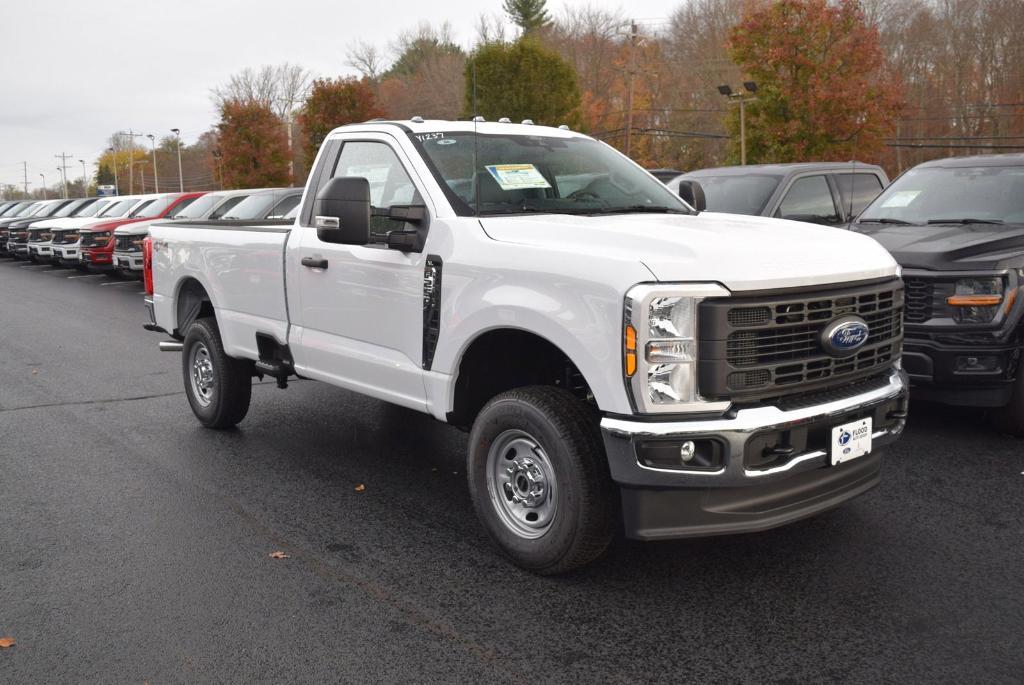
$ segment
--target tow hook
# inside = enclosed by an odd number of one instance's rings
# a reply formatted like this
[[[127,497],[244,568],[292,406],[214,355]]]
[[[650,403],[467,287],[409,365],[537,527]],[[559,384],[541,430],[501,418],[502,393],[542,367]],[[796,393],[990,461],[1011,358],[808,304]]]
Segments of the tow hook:
[[[183,343],[176,341],[161,341],[159,344],[159,350],[163,352],[181,352],[183,349]]]

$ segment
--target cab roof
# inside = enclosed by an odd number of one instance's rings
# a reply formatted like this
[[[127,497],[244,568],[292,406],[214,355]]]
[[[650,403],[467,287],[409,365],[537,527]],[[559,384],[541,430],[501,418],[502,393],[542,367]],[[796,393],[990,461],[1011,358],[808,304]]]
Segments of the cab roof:
[[[587,137],[581,133],[552,126],[518,123],[504,123],[492,121],[477,122],[414,118],[406,120],[373,120],[357,124],[350,124],[334,129],[331,135],[355,131],[380,131],[388,127],[395,127],[407,133],[415,134],[422,133],[477,133],[487,135],[509,134],[514,135],[538,135],[567,138],[572,137]]]
[[[948,158],[933,160],[919,164],[916,168],[936,168],[987,167],[1020,166],[1024,166],[1024,153],[1008,153],[1004,154],[978,155]]]
[[[843,171],[848,172],[854,170],[876,170],[880,168],[876,165],[855,161],[847,162],[812,162],[715,167],[700,169],[687,172],[684,176],[716,176],[757,174],[782,176],[793,173],[800,173],[810,171]]]

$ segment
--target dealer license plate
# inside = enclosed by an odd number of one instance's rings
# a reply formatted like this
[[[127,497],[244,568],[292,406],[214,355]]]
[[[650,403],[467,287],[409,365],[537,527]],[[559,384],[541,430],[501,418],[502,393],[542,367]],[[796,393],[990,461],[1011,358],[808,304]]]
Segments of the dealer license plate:
[[[871,451],[872,437],[872,419],[869,417],[832,428],[831,451],[831,464],[835,465],[866,455]]]

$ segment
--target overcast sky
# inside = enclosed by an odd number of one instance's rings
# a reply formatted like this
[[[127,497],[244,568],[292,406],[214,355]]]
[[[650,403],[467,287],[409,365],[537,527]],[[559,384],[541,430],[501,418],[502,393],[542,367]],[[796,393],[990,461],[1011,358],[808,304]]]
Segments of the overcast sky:
[[[0,87],[0,184],[22,183],[22,161],[28,161],[29,180],[35,188],[44,172],[49,186],[54,186],[61,151],[73,155],[68,179],[81,177],[80,159],[85,159],[90,173],[110,134],[121,128],[164,136],[176,126],[188,144],[216,122],[208,91],[242,68],[285,62],[299,63],[322,77],[353,74],[345,55],[353,41],[360,40],[386,47],[398,33],[424,23],[450,22],[458,42],[468,47],[475,36],[474,27],[480,15],[500,16],[502,0],[426,2],[419,0],[382,0],[356,3],[322,0],[100,0],[91,3],[80,0],[2,0],[0,34],[3,62]],[[651,26],[669,14],[675,3],[651,0],[589,0],[590,5],[614,10],[627,6],[631,15]],[[556,15],[566,4],[562,0],[549,0],[548,7]]]

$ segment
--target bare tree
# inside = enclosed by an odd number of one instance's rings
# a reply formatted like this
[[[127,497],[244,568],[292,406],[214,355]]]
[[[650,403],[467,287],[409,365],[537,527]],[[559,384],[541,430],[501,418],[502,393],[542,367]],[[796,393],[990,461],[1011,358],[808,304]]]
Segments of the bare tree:
[[[476,23],[476,44],[482,44],[495,42],[502,43],[507,42],[508,30],[505,16],[494,14],[480,14]]]
[[[357,70],[363,78],[375,83],[379,81],[386,68],[385,60],[380,50],[372,44],[361,41],[357,41],[353,47],[346,54],[348,64]]]

